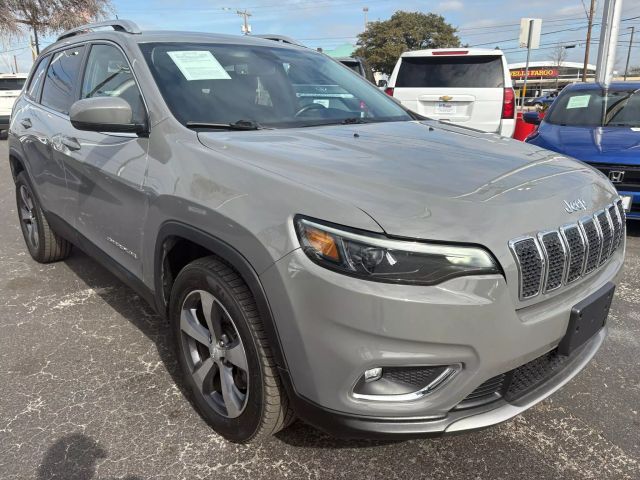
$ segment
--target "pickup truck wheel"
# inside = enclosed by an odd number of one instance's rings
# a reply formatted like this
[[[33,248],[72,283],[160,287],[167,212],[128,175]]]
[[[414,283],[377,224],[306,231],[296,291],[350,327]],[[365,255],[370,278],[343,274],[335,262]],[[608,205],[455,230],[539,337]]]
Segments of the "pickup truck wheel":
[[[62,260],[69,256],[72,248],[72,244],[55,233],[48,224],[40,205],[24,172],[17,174],[16,183],[16,201],[20,224],[24,239],[30,254],[35,261],[42,263],[48,263]]]
[[[292,412],[280,381],[270,348],[266,340],[261,319],[251,292],[242,279],[235,271],[215,257],[206,257],[190,263],[178,275],[173,286],[170,303],[170,317],[176,341],[177,354],[185,381],[193,395],[195,405],[204,418],[216,431],[229,440],[242,443],[257,440],[277,432],[291,422]]]

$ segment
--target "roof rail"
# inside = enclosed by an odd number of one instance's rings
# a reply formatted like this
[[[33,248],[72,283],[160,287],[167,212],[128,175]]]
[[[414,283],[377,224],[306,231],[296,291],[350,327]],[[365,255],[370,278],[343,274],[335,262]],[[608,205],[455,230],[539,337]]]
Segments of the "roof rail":
[[[256,34],[251,36],[253,37],[270,40],[282,43],[294,45],[299,46],[305,46],[290,37],[282,35],[276,34]]]
[[[114,20],[109,20],[87,24],[68,30],[58,36],[57,41],[77,35],[93,31],[99,28],[106,27],[112,27],[114,31],[124,32],[131,34],[140,34],[141,31],[137,24],[131,21],[118,19]]]

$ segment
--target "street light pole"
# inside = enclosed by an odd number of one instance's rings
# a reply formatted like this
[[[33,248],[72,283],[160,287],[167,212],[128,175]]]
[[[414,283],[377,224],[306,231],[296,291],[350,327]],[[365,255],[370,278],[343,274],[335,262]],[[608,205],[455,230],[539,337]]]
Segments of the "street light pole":
[[[634,25],[630,27],[627,27],[631,29],[631,35],[629,43],[627,56],[625,70],[624,77],[624,81],[628,80],[627,79],[630,60],[631,52],[633,41],[635,29]]]
[[[590,8],[588,18],[588,22],[586,42],[585,49],[584,62],[582,76],[582,82],[587,82],[587,73],[589,57],[589,52],[590,48],[591,38],[595,8],[595,0],[591,0]]]
[[[368,25],[368,16],[369,8],[365,6],[364,8],[363,6],[364,20],[364,31],[366,32]]]
[[[527,46],[527,55],[526,60],[525,73],[523,85],[522,98],[522,104],[523,106],[526,97],[527,85],[529,68],[531,48],[533,30],[534,24],[534,20],[530,18],[529,22],[529,26]]]

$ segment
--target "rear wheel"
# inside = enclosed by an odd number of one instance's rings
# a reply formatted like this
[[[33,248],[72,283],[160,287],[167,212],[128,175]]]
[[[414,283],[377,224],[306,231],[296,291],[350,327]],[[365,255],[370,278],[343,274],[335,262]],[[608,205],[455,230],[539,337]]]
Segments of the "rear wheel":
[[[58,261],[68,257],[72,248],[71,243],[58,235],[51,229],[44,215],[37,198],[24,172],[20,172],[16,179],[16,200],[21,229],[29,252],[33,259],[41,263],[48,263]]]
[[[275,433],[291,422],[292,415],[286,395],[283,391],[270,348],[266,340],[261,319],[250,291],[240,276],[228,266],[215,257],[208,257],[194,261],[179,273],[172,289],[170,315],[176,340],[178,357],[186,382],[190,388],[198,410],[213,428],[227,439],[238,442],[249,442]]]

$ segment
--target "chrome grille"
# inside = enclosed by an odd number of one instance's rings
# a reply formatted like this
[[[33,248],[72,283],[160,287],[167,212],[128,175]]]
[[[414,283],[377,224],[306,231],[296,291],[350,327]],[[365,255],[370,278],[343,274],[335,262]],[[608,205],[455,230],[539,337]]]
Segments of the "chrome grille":
[[[584,274],[590,273],[597,268],[599,262],[601,249],[601,242],[600,231],[592,218],[581,221],[580,225],[587,241],[587,256]]]
[[[520,294],[521,298],[527,298],[535,296],[540,293],[543,274],[544,262],[544,258],[535,238],[525,238],[512,242],[511,247],[516,256],[521,274],[520,277]]]
[[[564,242],[568,248],[568,265],[566,279],[566,284],[571,283],[581,277],[583,271],[587,248],[586,242],[583,236],[580,228],[576,225],[562,227],[561,231]]]
[[[613,239],[613,234],[612,227],[607,214],[607,210],[603,210],[605,211],[598,212],[595,216],[602,235],[602,246],[600,259],[598,264],[599,266],[605,263],[608,258],[611,252],[611,248]]]
[[[600,266],[604,265],[623,242],[625,231],[625,217],[621,200],[597,212],[591,217],[584,218],[575,224],[566,225],[557,230],[542,232],[535,237],[524,237],[510,241],[509,246],[516,260],[519,274],[519,296],[522,301],[573,282],[593,272]]]
[[[546,278],[544,284],[544,292],[550,291],[560,287],[563,281],[566,261],[566,250],[558,231],[553,231],[539,234],[539,240],[547,261],[547,267]]]

